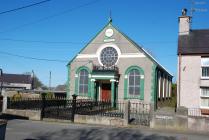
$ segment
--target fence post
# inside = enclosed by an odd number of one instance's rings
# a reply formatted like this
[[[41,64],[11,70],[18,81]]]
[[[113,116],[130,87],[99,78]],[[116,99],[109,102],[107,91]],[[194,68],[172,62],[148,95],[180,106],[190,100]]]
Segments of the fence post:
[[[73,94],[72,97],[73,97],[72,104],[72,112],[71,116],[72,114],[71,118],[72,122],[74,122],[74,118],[76,109],[76,99],[77,95]]]
[[[42,94],[42,100],[40,101],[42,101],[41,114],[41,118],[42,120],[45,115],[45,111],[46,103],[46,98],[45,94]]]
[[[2,112],[5,113],[7,108],[7,96],[5,90],[2,90],[3,99]]]
[[[127,100],[125,102],[124,117],[126,125],[128,125],[130,117],[130,102],[131,101]]]

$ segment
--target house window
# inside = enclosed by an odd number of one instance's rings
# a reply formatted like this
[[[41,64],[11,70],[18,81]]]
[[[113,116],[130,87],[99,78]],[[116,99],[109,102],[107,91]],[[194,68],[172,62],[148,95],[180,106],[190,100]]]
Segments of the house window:
[[[128,90],[129,96],[139,96],[140,94],[140,74],[139,70],[135,69],[133,69],[129,72],[128,77]]]
[[[204,87],[202,88],[201,89],[201,107],[204,108],[209,108],[209,88],[208,87]]]
[[[201,62],[202,74],[202,78],[209,78],[209,58],[201,58]]]
[[[79,88],[78,86],[79,90],[78,88],[79,92],[78,91],[79,95],[87,95],[88,93],[88,76],[89,74],[87,70],[83,69],[79,72]]]

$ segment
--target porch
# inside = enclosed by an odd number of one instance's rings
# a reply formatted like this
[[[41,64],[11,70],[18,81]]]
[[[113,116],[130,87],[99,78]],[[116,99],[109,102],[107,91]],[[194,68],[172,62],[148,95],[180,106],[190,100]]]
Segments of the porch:
[[[118,97],[118,81],[120,76],[119,73],[118,67],[114,66],[110,67],[97,66],[93,66],[93,68],[91,76],[91,93],[92,99],[96,100],[97,101],[109,101],[112,103],[112,107],[115,107]]]

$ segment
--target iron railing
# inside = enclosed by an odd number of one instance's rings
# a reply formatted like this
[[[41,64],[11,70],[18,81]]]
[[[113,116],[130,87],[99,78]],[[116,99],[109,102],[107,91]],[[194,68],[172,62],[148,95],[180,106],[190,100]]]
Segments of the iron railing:
[[[0,112],[2,112],[3,104],[3,96],[0,95]]]
[[[151,113],[150,104],[147,104],[139,102],[134,102],[130,103],[130,122],[131,124],[140,125],[149,126],[150,124],[151,117]]]
[[[23,109],[34,110],[41,110],[42,106],[42,99],[40,98],[32,98],[28,99],[30,98],[25,99],[27,98],[23,99],[17,99],[7,98],[7,108],[10,109],[20,109],[25,110]]]
[[[209,117],[209,111],[208,111],[208,114],[207,113],[204,113],[204,111],[205,109],[200,109],[200,108],[190,108],[188,109],[188,116],[190,116],[190,117]],[[208,109],[209,110],[209,109]]]

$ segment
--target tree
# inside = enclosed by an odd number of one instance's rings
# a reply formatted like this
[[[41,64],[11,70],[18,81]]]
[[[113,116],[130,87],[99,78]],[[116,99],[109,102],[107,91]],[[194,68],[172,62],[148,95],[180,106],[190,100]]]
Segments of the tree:
[[[66,85],[64,83],[63,85],[59,85],[55,87],[55,90],[58,91],[66,91]]]
[[[34,74],[32,78],[32,82],[33,88],[34,89],[40,88],[45,90],[49,89],[39,80],[39,78]],[[31,75],[31,72],[26,72],[22,74],[28,75]]]
[[[33,79],[33,88],[35,89],[44,87],[44,85],[39,79],[36,75],[34,75],[32,81]]]

